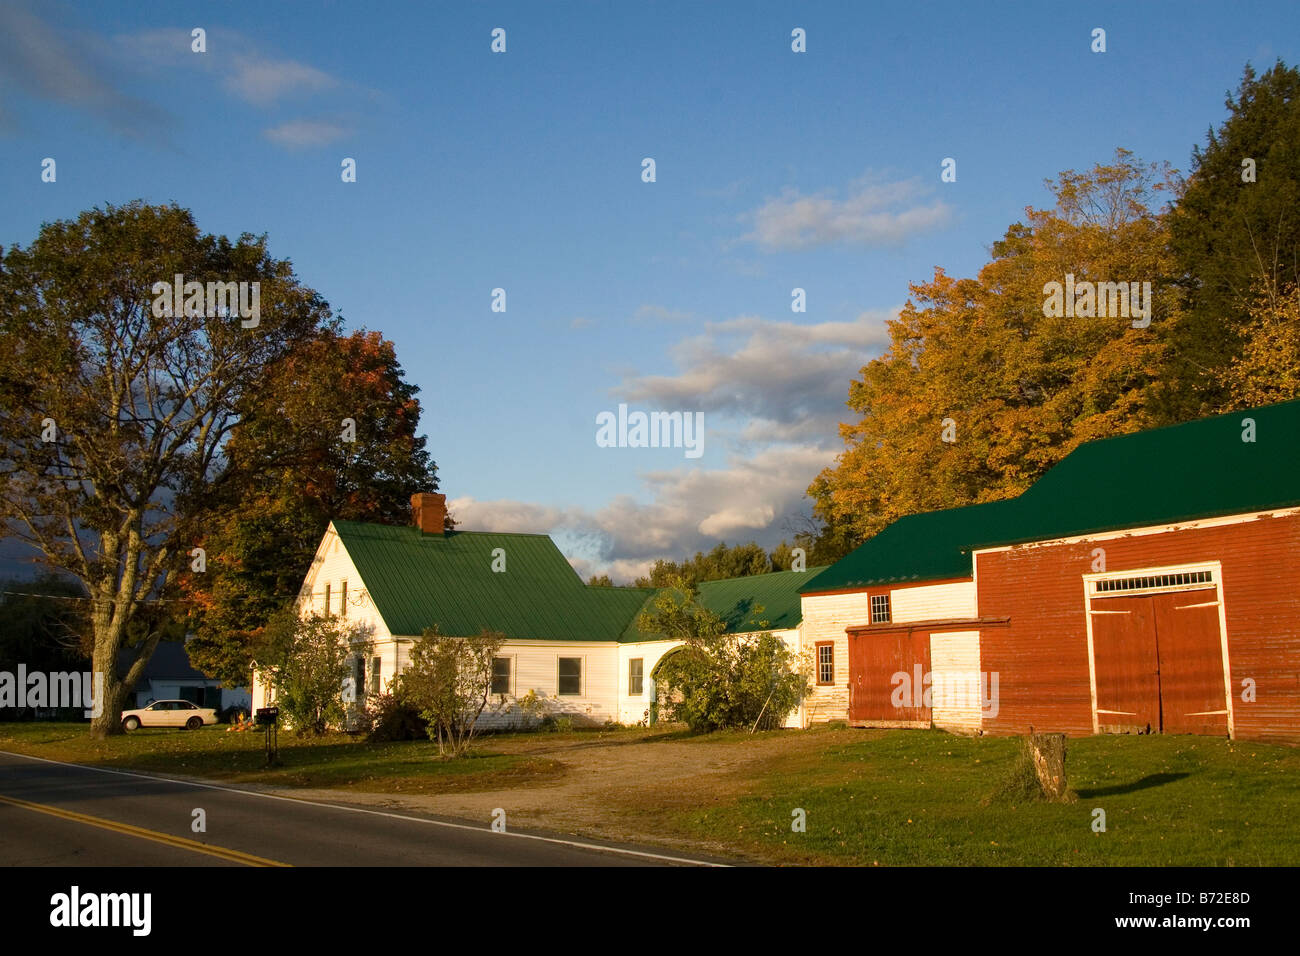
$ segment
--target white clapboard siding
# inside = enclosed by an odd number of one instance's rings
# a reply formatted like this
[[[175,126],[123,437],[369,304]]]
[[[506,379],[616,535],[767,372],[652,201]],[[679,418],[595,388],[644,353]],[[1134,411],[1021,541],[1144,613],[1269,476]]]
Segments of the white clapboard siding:
[[[520,725],[523,717],[514,701],[532,691],[545,700],[544,708],[547,715],[570,717],[577,726],[598,726],[618,719],[618,679],[619,645],[612,642],[565,642],[509,641],[503,645],[500,656],[512,658],[511,679],[513,693],[503,701],[495,697],[481,719],[484,729],[505,729]],[[581,694],[559,696],[558,691],[558,669],[560,657],[583,659]]]
[[[331,524],[325,534],[299,595],[298,604],[299,612],[303,617],[312,613],[325,615],[325,588],[328,583],[330,592],[328,614],[334,617],[340,616],[344,581],[347,585],[346,621],[367,626],[371,640],[388,641],[392,636],[377,611],[349,554]]]
[[[930,636],[932,684],[932,722],[935,727],[959,733],[977,733],[982,727],[980,656],[980,635],[978,631],[935,633]]]
[[[892,620],[898,622],[968,618],[976,616],[976,591],[974,582],[970,581],[892,589],[890,596]]]
[[[818,642],[831,641],[834,645],[834,684],[830,686],[814,686],[805,702],[803,717],[805,724],[848,719],[848,648],[847,627],[867,624],[870,620],[867,593],[863,592],[804,596],[802,600],[801,648],[812,654]]]
[[[667,653],[682,645],[680,641],[649,641],[620,645],[619,650],[619,722],[627,724],[635,724],[648,720],[653,687],[651,677],[654,669]],[[634,696],[629,694],[629,661],[638,658],[643,660],[642,694]],[[794,654],[798,656],[800,649],[799,630],[787,629],[771,632],[783,640]],[[782,726],[793,728],[803,727],[803,711],[801,706],[787,716]],[[740,634],[741,640],[752,635]]]
[[[648,720],[652,694],[652,672],[664,655],[682,643],[674,641],[648,641],[621,645],[618,649],[618,698],[619,722],[626,724],[636,724]],[[634,696],[629,694],[629,661],[637,658],[642,659],[642,693]]]

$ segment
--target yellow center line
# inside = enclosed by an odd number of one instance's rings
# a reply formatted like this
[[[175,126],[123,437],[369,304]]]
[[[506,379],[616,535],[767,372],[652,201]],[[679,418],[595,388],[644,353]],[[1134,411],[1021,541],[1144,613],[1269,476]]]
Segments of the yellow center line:
[[[275,867],[287,867],[293,865],[260,857],[228,848],[202,843],[182,837],[71,811],[0,795],[0,803],[38,812],[124,834],[250,866]]]

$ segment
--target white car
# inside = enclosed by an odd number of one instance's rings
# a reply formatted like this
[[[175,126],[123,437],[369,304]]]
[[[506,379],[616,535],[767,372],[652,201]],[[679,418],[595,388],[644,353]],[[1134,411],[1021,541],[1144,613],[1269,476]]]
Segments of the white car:
[[[122,724],[125,730],[132,731],[142,727],[182,727],[188,729],[197,729],[207,724],[215,724],[217,720],[215,709],[209,708],[200,708],[192,702],[181,700],[164,700],[155,702],[143,708],[122,711]]]

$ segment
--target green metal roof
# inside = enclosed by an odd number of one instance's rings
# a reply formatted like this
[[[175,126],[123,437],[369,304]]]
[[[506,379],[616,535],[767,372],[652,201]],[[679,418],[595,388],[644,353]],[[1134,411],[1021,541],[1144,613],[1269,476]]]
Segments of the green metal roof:
[[[652,591],[648,589],[590,587],[584,584],[547,535],[451,531],[444,535],[424,534],[415,528],[335,520],[334,526],[386,626],[393,635],[416,636],[433,623],[449,636],[473,636],[485,629],[503,632],[508,638],[589,641],[616,641]],[[493,550],[505,549],[506,571],[493,572]]]
[[[824,570],[824,566],[811,568],[804,571],[786,571],[704,582],[699,585],[699,601],[701,605],[719,615],[726,622],[729,633],[743,633],[758,630],[763,621],[769,630],[793,629],[799,626],[801,619],[799,587]],[[650,640],[663,635],[644,634],[638,628],[636,615],[628,624],[621,639],[623,643]],[[652,591],[642,604],[649,610],[654,597],[661,591]]]
[[[908,516],[898,520],[799,589],[805,593],[880,584],[972,576],[970,550],[1300,505],[1300,404],[1299,400],[1086,443],[1062,460],[1020,496],[1003,501]],[[1255,420],[1255,441],[1243,441],[1243,419]]]

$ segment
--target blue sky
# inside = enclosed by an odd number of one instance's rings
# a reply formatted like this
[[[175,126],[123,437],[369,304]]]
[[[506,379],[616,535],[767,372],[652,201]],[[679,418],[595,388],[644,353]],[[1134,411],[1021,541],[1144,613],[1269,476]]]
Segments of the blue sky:
[[[721,539],[775,544],[809,507],[803,490],[836,455],[849,381],[885,342],[884,322],[935,267],[970,276],[1025,206],[1048,204],[1043,179],[1109,159],[1117,146],[1184,170],[1247,63],[1300,62],[1300,8],[1295,3],[989,4],[927,3],[441,3],[437,4],[33,3],[0,3],[0,244],[30,243],[42,223],[133,198],[185,205],[208,233],[259,233],[354,327],[382,330],[422,395],[425,431],[454,514],[466,528],[552,532],[577,568],[628,579],[659,556],[678,557]],[[704,412],[705,451],[596,447],[596,416],[623,401],[633,409]],[[190,52],[191,28],[207,30],[207,53]],[[40,182],[42,158],[57,159],[57,183]],[[957,182],[940,182],[942,158],[957,159]],[[357,182],[340,181],[342,158],[357,160]],[[790,311],[792,288],[806,289],[807,312]],[[506,289],[507,312],[491,312],[491,290]],[[641,182],[642,158],[655,158],[657,182]],[[793,28],[807,31],[807,53],[791,52]],[[1090,51],[1093,28],[1106,29],[1106,53]],[[506,53],[490,51],[495,27],[506,29]]]

